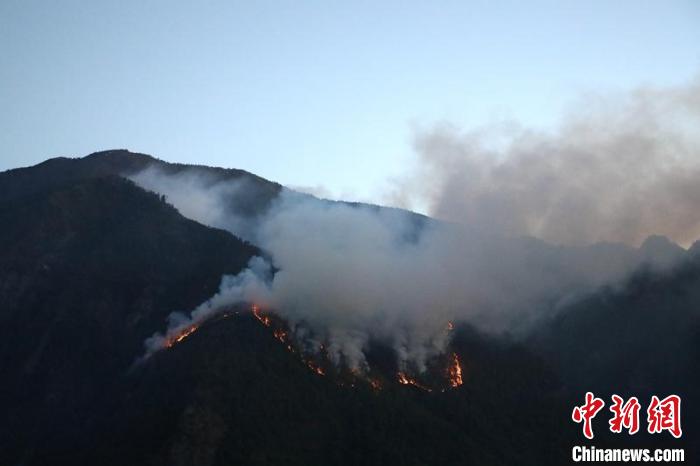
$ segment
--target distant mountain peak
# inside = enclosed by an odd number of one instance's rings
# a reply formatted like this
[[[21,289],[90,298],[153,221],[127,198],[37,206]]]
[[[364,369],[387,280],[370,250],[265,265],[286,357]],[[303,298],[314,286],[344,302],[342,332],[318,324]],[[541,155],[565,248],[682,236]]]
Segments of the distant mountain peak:
[[[139,159],[143,159],[151,161],[159,160],[154,157],[150,155],[142,153],[136,152],[132,152],[127,149],[108,149],[106,150],[98,151],[91,153],[83,158],[87,159],[92,158],[116,158]]]
[[[654,265],[667,266],[675,264],[686,252],[683,248],[665,236],[659,235],[650,235],[643,243],[639,249],[643,258]]]
[[[640,247],[640,250],[645,251],[663,251],[665,250],[678,252],[682,253],[684,250],[681,246],[671,240],[667,237],[662,235],[650,235],[642,244]]]
[[[691,256],[696,256],[700,257],[700,240],[696,240],[691,246],[688,250],[688,254]]]

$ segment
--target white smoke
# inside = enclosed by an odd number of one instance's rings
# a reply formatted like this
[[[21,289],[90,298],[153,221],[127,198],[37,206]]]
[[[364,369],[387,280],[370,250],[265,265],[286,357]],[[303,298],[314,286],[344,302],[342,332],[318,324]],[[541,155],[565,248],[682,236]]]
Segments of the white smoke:
[[[193,311],[189,316],[177,313],[171,319],[167,335],[155,335],[148,343],[150,351],[157,350],[170,338],[189,326],[200,323],[226,307],[243,302],[253,302],[274,311],[288,322],[297,335],[306,335],[306,346],[316,347],[323,342],[332,359],[360,369],[365,365],[364,355],[370,341],[377,340],[390,345],[396,350],[401,365],[410,364],[421,371],[428,358],[443,351],[448,341],[447,321],[467,321],[489,331],[501,331],[521,328],[556,308],[558,302],[576,293],[620,278],[636,264],[637,257],[632,250],[619,245],[592,249],[556,248],[533,239],[516,239],[482,234],[458,226],[423,220],[408,212],[324,201],[284,190],[262,219],[258,219],[254,241],[271,256],[273,265],[256,256],[245,271],[234,277],[224,276],[219,293]],[[150,180],[157,180],[156,172],[150,172]]]
[[[700,77],[687,85],[661,89],[643,88],[627,94],[608,96],[589,95],[580,101],[554,132],[535,131],[514,123],[494,125],[465,132],[447,123],[417,134],[415,144],[418,159],[412,174],[401,177],[391,193],[389,203],[407,208],[422,206],[434,217],[479,227],[483,230],[509,235],[530,235],[559,244],[588,244],[600,241],[616,241],[638,245],[651,234],[665,235],[687,246],[700,236]]]
[[[544,135],[516,129],[499,149],[488,150],[480,133],[461,134],[445,127],[419,139],[423,173],[407,178],[396,193],[403,199],[422,196],[430,201],[433,213],[459,223],[436,222],[405,211],[326,201],[284,189],[257,217],[235,215],[230,207],[247,203],[246,186],[236,181],[219,181],[184,171],[175,176],[152,168],[131,178],[144,187],[163,194],[188,217],[247,238],[265,251],[271,263],[258,257],[237,277],[223,277],[220,292],[188,315],[176,314],[171,320],[167,336],[155,335],[148,343],[151,352],[192,323],[199,323],[229,305],[252,301],[284,317],[297,336],[311,349],[323,343],[333,360],[362,369],[368,344],[376,340],[393,346],[402,365],[409,364],[421,371],[429,357],[443,351],[448,341],[447,321],[464,321],[491,332],[518,332],[556,311],[559,306],[598,286],[617,283],[643,261],[672,264],[680,252],[658,239],[642,251],[620,244],[605,243],[588,246],[554,246],[525,234],[565,243],[586,243],[604,239],[636,243],[649,233],[667,233],[684,242],[700,233],[696,206],[700,205],[700,155],[695,134],[668,114],[671,108],[698,117],[697,84],[680,92],[648,92],[630,97],[619,113],[591,112],[566,123],[558,135]]]
[[[130,174],[129,178],[143,188],[166,196],[168,202],[175,206],[184,216],[198,221],[206,225],[227,230],[246,240],[253,239],[257,226],[255,220],[258,212],[248,212],[248,206],[254,204],[259,194],[258,186],[248,178],[242,176],[235,178],[222,179],[197,168],[192,168],[172,173],[164,171],[161,167],[154,165],[134,174]]]
[[[228,307],[243,302],[248,298],[260,302],[267,293],[266,283],[270,283],[271,271],[269,263],[259,257],[254,257],[249,263],[247,268],[235,276],[224,275],[221,282],[219,292],[189,312],[174,311],[168,317],[168,324],[165,333],[156,333],[145,341],[146,352],[143,358],[147,358],[157,351],[164,348],[178,336],[182,334],[186,329],[198,326]]]

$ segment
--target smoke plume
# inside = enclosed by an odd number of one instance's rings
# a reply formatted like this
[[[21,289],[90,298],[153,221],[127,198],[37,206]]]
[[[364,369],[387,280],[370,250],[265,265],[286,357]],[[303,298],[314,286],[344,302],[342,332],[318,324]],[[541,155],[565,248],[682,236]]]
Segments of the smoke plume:
[[[599,241],[616,241],[638,245],[649,235],[658,234],[667,236],[687,246],[700,236],[700,94],[699,78],[686,86],[662,89],[643,88],[627,94],[611,96],[589,95],[577,102],[555,132],[534,131],[512,122],[464,131],[446,123],[427,131],[418,131],[414,144],[419,159],[412,174],[399,178],[390,197],[390,203],[404,207],[422,206],[434,217],[462,223],[509,235],[530,235],[559,244],[588,244]]]
[[[590,110],[567,120],[557,134],[543,134],[511,127],[498,144],[481,132],[462,133],[445,126],[417,138],[422,170],[399,184],[395,197],[403,202],[425,199],[436,216],[453,222],[436,221],[403,210],[327,201],[284,189],[268,204],[257,206],[258,215],[239,215],[236,206],[247,205],[256,186],[239,181],[218,181],[193,171],[167,174],[154,167],[131,178],[144,187],[163,194],[187,216],[212,226],[224,228],[257,244],[269,258],[256,257],[240,275],[223,277],[219,293],[190,313],[173,313],[166,335],[154,335],[147,343],[149,352],[157,350],[181,330],[200,323],[230,305],[253,302],[284,317],[300,344],[312,352],[323,344],[333,360],[361,370],[365,366],[365,352],[373,340],[392,345],[401,363],[422,371],[428,358],[443,351],[448,341],[446,326],[449,321],[466,321],[488,332],[521,332],[582,294],[605,284],[615,284],[643,262],[668,267],[683,250],[658,238],[638,249],[618,243],[588,244],[602,239],[637,243],[651,233],[665,233],[685,243],[697,238],[700,226],[696,208],[700,203],[700,155],[695,134],[689,131],[699,115],[698,83],[678,91],[640,91],[613,106],[620,111],[601,110],[602,104],[589,105]],[[536,238],[571,245],[559,247]]]
[[[514,331],[525,328],[576,294],[622,277],[640,261],[636,251],[621,245],[604,245],[588,248],[558,248],[531,238],[508,238],[418,217],[410,212],[325,201],[284,190],[262,218],[256,219],[252,240],[266,251],[274,263],[257,256],[242,274],[223,277],[219,293],[189,314],[175,313],[171,316],[167,335],[156,335],[148,341],[149,353],[162,348],[165,342],[192,325],[197,325],[229,306],[247,302],[272,310],[286,320],[303,345],[311,351],[323,344],[334,361],[360,370],[365,364],[364,354],[371,341],[380,341],[394,348],[401,364],[422,370],[428,358],[443,351],[448,341],[446,329],[448,321],[468,321],[488,331]],[[242,226],[246,221],[239,219],[229,224]],[[208,189],[190,184],[188,189]],[[155,172],[150,172],[150,180],[156,180]]]

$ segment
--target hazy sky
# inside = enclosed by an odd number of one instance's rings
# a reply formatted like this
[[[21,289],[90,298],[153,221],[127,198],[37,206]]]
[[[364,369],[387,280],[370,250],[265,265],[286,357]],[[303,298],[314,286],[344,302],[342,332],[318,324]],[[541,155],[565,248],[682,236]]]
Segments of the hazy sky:
[[[700,72],[700,1],[617,1],[461,2],[209,1],[57,1],[1,0],[0,5],[0,170],[32,164],[53,156],[78,156],[102,149],[122,148],[149,153],[167,160],[242,168],[285,184],[303,186],[325,185],[337,196],[372,198],[387,178],[401,173],[412,156],[413,127],[428,127],[445,119],[465,128],[511,117],[527,125],[546,127],[553,124],[568,103],[585,91],[615,92],[646,84],[675,85]]]

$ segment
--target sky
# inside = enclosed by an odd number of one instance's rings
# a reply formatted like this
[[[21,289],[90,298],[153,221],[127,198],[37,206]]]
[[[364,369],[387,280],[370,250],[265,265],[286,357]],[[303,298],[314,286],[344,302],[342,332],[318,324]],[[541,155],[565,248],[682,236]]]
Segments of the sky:
[[[240,168],[286,185],[310,188],[322,187],[328,196],[379,202],[383,186],[414,160],[413,142],[416,130],[447,122],[466,129],[512,118],[529,127],[546,128],[555,125],[568,104],[586,92],[618,92],[645,85],[673,86],[697,76],[700,69],[700,1],[440,1],[254,1],[66,1],[1,0],[0,5],[0,170],[30,165],[54,156],[81,156],[103,149],[126,148],[170,161]]]

